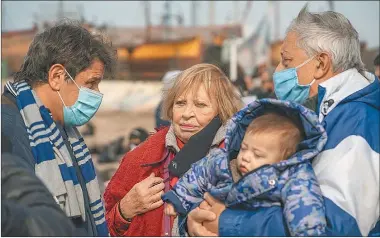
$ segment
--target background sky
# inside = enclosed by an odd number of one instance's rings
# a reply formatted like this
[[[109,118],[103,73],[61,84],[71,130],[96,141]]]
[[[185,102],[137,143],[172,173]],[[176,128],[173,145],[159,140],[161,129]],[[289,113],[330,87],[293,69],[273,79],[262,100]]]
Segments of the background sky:
[[[107,23],[110,26],[144,26],[144,11],[142,1],[64,1],[64,11],[69,13],[65,16],[70,16],[70,12],[76,12],[81,11],[87,20],[99,24]],[[2,1],[2,31],[7,31],[31,28],[35,19],[57,19],[58,1]],[[342,13],[348,18],[359,33],[360,39],[367,42],[369,47],[379,47],[379,1],[334,1],[335,11]],[[280,37],[283,38],[287,27],[293,18],[295,18],[300,10],[308,2],[304,1],[278,1],[280,12]],[[214,24],[224,24],[233,19],[235,6],[232,1],[214,1],[215,15]],[[267,12],[268,6],[268,1],[253,1],[251,10],[247,19],[244,24],[246,28],[250,32],[254,30],[262,16]],[[184,25],[191,25],[191,1],[176,1],[171,3],[172,13],[184,15]],[[197,25],[207,25],[209,22],[209,1],[197,1]],[[160,24],[162,15],[164,11],[164,1],[151,1],[151,20],[154,25]],[[309,1],[309,11],[322,11],[329,10],[329,5],[327,1]],[[239,22],[245,8],[246,1],[239,1],[237,4]]]

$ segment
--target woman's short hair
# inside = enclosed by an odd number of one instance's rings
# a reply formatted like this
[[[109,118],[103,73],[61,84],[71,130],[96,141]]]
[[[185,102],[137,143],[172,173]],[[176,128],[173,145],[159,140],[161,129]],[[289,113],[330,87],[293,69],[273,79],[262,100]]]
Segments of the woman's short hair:
[[[331,11],[328,11],[320,13],[311,13],[307,11],[307,4],[300,12],[298,16],[292,22],[286,32],[296,32],[298,36],[297,45],[302,49],[304,49],[309,57],[315,56],[317,53],[324,52],[328,53],[332,60],[333,68],[334,72],[340,71],[344,71],[351,68],[355,68],[360,71],[366,70],[361,59],[360,45],[358,32],[354,28],[348,19],[343,15],[339,13]]]
[[[218,114],[223,123],[225,123],[231,118],[233,114],[240,110],[243,105],[238,91],[237,91],[223,71],[216,66],[211,64],[206,64],[204,63],[195,65],[185,70],[177,76],[173,86],[165,93],[163,104],[162,117],[167,120],[172,120],[173,116],[173,108],[175,100],[184,93],[195,93],[203,83],[210,97],[216,101],[218,108]]]

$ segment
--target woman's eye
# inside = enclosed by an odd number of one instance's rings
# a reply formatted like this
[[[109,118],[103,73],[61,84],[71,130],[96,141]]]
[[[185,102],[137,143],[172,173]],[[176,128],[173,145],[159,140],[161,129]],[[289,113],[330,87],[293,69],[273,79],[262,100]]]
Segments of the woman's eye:
[[[185,105],[185,102],[183,101],[177,101],[175,104],[179,106]]]
[[[206,104],[202,103],[197,103],[196,106],[202,108],[208,106]]]

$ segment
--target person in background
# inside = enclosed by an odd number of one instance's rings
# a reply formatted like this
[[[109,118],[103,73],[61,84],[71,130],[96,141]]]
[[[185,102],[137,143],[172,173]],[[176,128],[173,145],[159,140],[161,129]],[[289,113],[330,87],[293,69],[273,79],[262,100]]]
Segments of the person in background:
[[[100,154],[98,162],[102,163],[113,162],[118,162],[124,154],[133,150],[142,143],[149,137],[149,132],[144,129],[139,127],[134,129],[130,132],[129,137],[128,143],[126,146],[124,142],[124,137],[120,137],[114,141],[104,148],[102,153]],[[99,180],[102,194],[104,193],[104,189],[101,189],[107,187],[110,180],[111,176],[107,174],[104,179],[105,180],[102,184]]]
[[[375,69],[375,74],[380,81],[380,54],[378,55],[377,56],[374,61]]]
[[[311,13],[304,7],[288,28],[281,50],[281,61],[273,76],[276,95],[278,99],[291,101],[307,105],[317,113],[319,120],[326,130],[328,138],[325,146],[322,151],[313,161],[313,167],[324,197],[327,223],[326,232],[327,236],[380,236],[380,184],[379,179],[380,133],[380,83],[374,75],[365,71],[360,52],[359,35],[347,18],[339,13],[331,11],[319,13]],[[243,236],[247,234],[251,236],[288,236],[286,227],[282,221],[282,209],[271,207],[259,209],[254,212],[240,209],[230,209],[212,199],[209,199],[188,214],[188,234],[198,236],[208,234],[207,227],[202,226],[205,221],[216,220],[219,224],[219,236]]]
[[[260,65],[255,71],[256,79],[259,84],[255,86],[250,90],[248,91],[247,96],[243,97],[242,99],[245,103],[247,105],[253,101],[264,98],[271,98],[275,99],[276,97],[274,91],[274,87],[272,75],[274,71],[275,70],[271,67],[267,67],[264,65]]]
[[[164,97],[164,95],[173,85],[177,75],[181,73],[181,71],[177,70],[173,70],[175,71],[169,71],[166,73],[165,74],[162,79],[163,85],[162,93]],[[155,113],[155,127],[158,128],[168,126],[170,126],[170,122],[162,119],[162,109],[163,99],[161,99],[161,100],[156,108]]]
[[[258,96],[258,99],[265,98],[274,98],[275,100],[276,96],[274,91],[274,87],[273,78],[274,68],[270,67],[268,67],[261,73],[260,78],[262,94]]]
[[[228,119],[241,108],[242,104],[237,91],[224,73],[216,66],[209,64],[197,64],[180,73],[172,86],[165,95],[163,103],[163,114],[167,120],[171,121],[171,126],[162,128],[148,138],[144,143],[125,155],[118,169],[107,186],[104,197],[106,206],[106,217],[111,236],[165,236],[178,235],[178,220],[170,220],[170,216],[165,215],[163,203],[161,196],[163,192],[168,191],[185,172],[190,168],[191,164],[205,157],[211,150],[224,146],[225,126]]]
[[[2,98],[1,116],[2,120],[1,131],[10,139],[12,146],[12,153],[29,165],[29,170],[40,178],[48,188],[50,192],[57,200],[60,206],[76,227],[89,236],[107,236],[108,234],[99,186],[91,155],[77,127],[85,124],[94,116],[101,104],[103,95],[99,92],[99,83],[106,77],[113,75],[115,62],[115,51],[107,40],[101,35],[94,35],[78,23],[72,22],[62,22],[36,35],[31,44],[20,70],[15,74],[13,82],[7,82]]]
[[[85,124],[85,128],[82,133],[82,135],[83,137],[88,136],[94,136],[96,132],[96,128],[94,124],[91,122],[87,122],[89,123]]]
[[[242,96],[246,96],[246,95],[248,91],[248,86],[246,81],[247,79],[245,76],[245,74],[243,68],[239,65],[237,65],[237,77],[235,81],[233,81],[230,79],[232,83],[239,91]],[[225,74],[228,77],[230,77],[230,63],[228,62],[223,64],[222,63],[221,69]]]
[[[142,143],[148,138],[149,134],[145,129],[141,128],[134,128],[129,135],[129,143],[127,147],[127,152],[133,150]]]

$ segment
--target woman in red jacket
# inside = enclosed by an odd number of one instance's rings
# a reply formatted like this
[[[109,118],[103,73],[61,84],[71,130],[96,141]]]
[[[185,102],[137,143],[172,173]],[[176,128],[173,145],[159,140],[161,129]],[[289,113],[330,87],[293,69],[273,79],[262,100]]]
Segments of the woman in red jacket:
[[[114,236],[169,236],[178,234],[177,222],[172,220],[163,213],[165,205],[161,199],[161,195],[175,184],[178,178],[189,169],[191,164],[204,157],[211,149],[224,146],[225,124],[230,117],[241,108],[242,104],[238,93],[226,76],[218,67],[210,64],[198,64],[184,71],[178,75],[173,86],[166,92],[163,107],[163,116],[171,122],[171,127],[162,128],[134,150],[125,155],[117,171],[109,183],[104,196],[106,207],[106,217],[110,234]]]

